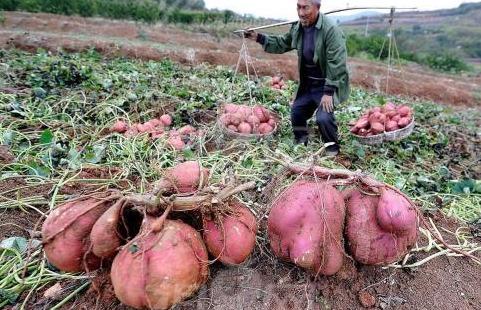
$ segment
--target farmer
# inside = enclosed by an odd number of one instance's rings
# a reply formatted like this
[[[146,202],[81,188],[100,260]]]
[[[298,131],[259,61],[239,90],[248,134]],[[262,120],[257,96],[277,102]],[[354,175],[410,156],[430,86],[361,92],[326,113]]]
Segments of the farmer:
[[[280,54],[296,49],[298,53],[300,84],[294,101],[291,105],[291,120],[296,144],[308,144],[308,131],[307,122],[317,109],[316,120],[322,139],[326,143],[331,142],[335,143],[327,147],[327,155],[336,156],[339,152],[338,128],[333,112],[336,105],[349,97],[349,77],[346,65],[347,56],[344,33],[325,16],[320,12],[321,0],[297,0],[297,10],[300,21],[294,24],[286,35],[278,36],[265,35],[254,31],[245,31],[244,36],[261,44],[266,52]]]

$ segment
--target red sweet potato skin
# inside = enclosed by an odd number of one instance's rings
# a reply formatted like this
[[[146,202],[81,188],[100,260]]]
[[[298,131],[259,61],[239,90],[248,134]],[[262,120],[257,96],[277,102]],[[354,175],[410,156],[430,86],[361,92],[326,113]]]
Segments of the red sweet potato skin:
[[[233,214],[224,216],[220,219],[218,223],[211,217],[204,217],[203,224],[204,231],[203,238],[210,253],[221,262],[228,265],[235,265],[242,264],[251,254],[255,247],[257,228],[257,224],[255,216],[244,206],[238,202],[234,201],[228,204],[232,208]]]
[[[270,242],[273,252],[279,257],[306,269],[315,274],[331,275],[336,273],[342,266],[344,253],[343,239],[342,235],[345,215],[345,205],[341,193],[328,184],[301,180],[294,183],[277,198],[273,205],[268,220],[268,229]]]
[[[173,191],[176,193],[188,193],[195,192],[198,188],[202,180],[203,184],[206,184],[209,176],[209,170],[201,167],[197,161],[187,161],[166,170],[163,178],[159,182],[157,186],[162,190]]]
[[[417,214],[415,209],[406,198],[391,189],[383,189],[381,194],[376,212],[376,216],[378,223],[383,230],[398,234],[408,234],[417,229]]]
[[[97,269],[100,265],[101,260],[90,251],[91,244],[90,239],[90,233],[93,226],[98,219],[110,206],[110,202],[99,203],[98,199],[90,198],[68,202],[54,210],[47,218],[43,224],[42,229],[42,235],[45,253],[50,263],[60,270],[67,272],[79,272],[87,269],[90,271]]]
[[[111,271],[111,278],[116,296],[122,303],[138,309],[148,308],[153,309],[168,309],[177,303],[191,296],[206,282],[209,273],[207,251],[199,233],[188,225],[179,221],[167,220],[159,233],[148,232],[148,219],[140,235],[132,243],[121,250],[114,260]]]
[[[108,258],[113,257],[121,245],[122,241],[117,230],[120,221],[122,204],[116,204],[103,213],[92,227],[90,234],[90,238],[92,246],[92,252],[97,256],[103,258]]]
[[[385,230],[379,225],[376,213],[379,203],[380,198],[377,196],[368,196],[362,194],[356,190],[351,192],[348,198],[347,207],[346,229],[345,234],[349,251],[353,258],[360,263],[368,265],[386,265],[397,261],[407,254],[409,250],[414,244],[417,238],[417,225],[407,233],[397,234]]]

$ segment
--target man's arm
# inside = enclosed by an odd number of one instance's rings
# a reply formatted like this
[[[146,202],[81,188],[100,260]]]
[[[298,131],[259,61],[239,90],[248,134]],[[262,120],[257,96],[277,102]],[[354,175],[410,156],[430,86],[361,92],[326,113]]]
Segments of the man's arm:
[[[285,35],[281,35],[277,36],[261,34],[254,31],[246,31],[244,34],[245,37],[255,41],[261,44],[266,52],[276,54],[280,54],[285,53],[293,49],[291,46],[292,40],[292,36],[291,32],[286,33]]]
[[[346,62],[347,62],[347,53],[344,35],[340,29],[336,27],[332,27],[327,33],[326,42],[326,58],[327,62],[326,69],[326,84],[325,82],[326,93],[329,92],[333,93],[338,90],[341,85],[341,80],[347,78],[348,74]]]

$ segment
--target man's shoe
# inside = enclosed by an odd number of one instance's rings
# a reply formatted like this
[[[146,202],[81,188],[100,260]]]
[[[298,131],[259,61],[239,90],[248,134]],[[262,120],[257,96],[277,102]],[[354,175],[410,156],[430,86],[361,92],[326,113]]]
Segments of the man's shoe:
[[[307,135],[299,138],[295,138],[294,144],[296,145],[303,144],[306,146],[307,146],[308,142],[308,137]]]
[[[340,149],[339,145],[335,144],[336,145],[331,145],[326,148],[326,153],[324,154],[328,157],[334,157],[338,155],[340,150]]]

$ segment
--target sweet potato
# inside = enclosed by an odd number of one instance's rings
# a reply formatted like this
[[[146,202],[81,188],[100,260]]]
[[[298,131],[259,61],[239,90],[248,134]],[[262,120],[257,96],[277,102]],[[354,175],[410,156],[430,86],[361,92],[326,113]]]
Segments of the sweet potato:
[[[274,118],[270,118],[267,123],[268,124],[273,128],[275,128],[276,124],[276,120]]]
[[[269,115],[264,113],[264,108],[260,106],[255,106],[254,109],[254,114],[259,120],[259,122],[263,123],[268,122],[269,118]]]
[[[123,133],[127,131],[129,127],[127,123],[123,121],[119,120],[112,126],[111,130],[112,132]]]
[[[411,119],[408,117],[403,117],[397,122],[399,127],[399,128],[403,128],[407,126],[411,123]]]
[[[250,124],[245,122],[243,122],[239,124],[238,129],[239,132],[245,134],[251,134],[252,132],[252,128]]]
[[[350,193],[347,204],[346,230],[345,234],[348,242],[348,248],[350,253],[355,260],[363,264],[372,265],[386,265],[399,260],[408,253],[409,249],[414,245],[417,237],[417,222],[413,224],[403,220],[398,221],[398,224],[393,224],[393,219],[399,219],[385,213],[391,210],[399,211],[399,207],[385,207],[380,211],[380,215],[383,219],[385,227],[391,227],[393,231],[401,227],[405,228],[409,227],[409,230],[398,233],[385,230],[380,224],[377,216],[380,198],[376,196],[363,195],[359,191],[355,190]],[[411,215],[405,219],[412,220]],[[405,212],[411,212],[409,209]]]
[[[203,221],[203,238],[209,252],[216,258],[223,263],[229,265],[235,265],[243,263],[251,254],[255,246],[257,227],[256,219],[252,212],[240,203],[236,201],[231,201],[229,205],[234,214],[222,216],[218,219],[209,215],[204,216]]]
[[[401,195],[390,189],[382,189],[381,194],[376,212],[377,221],[383,230],[400,235],[407,234],[417,231],[417,214],[415,208]]]
[[[375,122],[371,123],[371,129],[373,134],[376,134],[383,133],[385,129],[383,124],[382,124],[378,122]]]
[[[164,126],[171,126],[172,124],[172,117],[170,115],[166,114],[163,115],[159,118],[161,122],[162,122]]]
[[[400,117],[405,117],[409,115],[410,113],[411,115],[411,109],[407,106],[400,106],[398,109],[398,113],[402,116]]]
[[[186,146],[185,142],[182,140],[181,136],[177,135],[173,135],[169,137],[168,141],[167,141],[170,146],[176,150],[183,150]]]
[[[42,236],[45,254],[50,263],[60,270],[67,272],[80,272],[86,269],[91,270],[97,269],[100,265],[101,260],[90,251],[91,244],[89,236],[93,226],[99,218],[112,205],[111,201],[107,200],[91,198],[84,198],[68,202],[57,208],[49,215],[43,224],[42,229]]]
[[[232,124],[232,114],[222,114],[220,118],[220,122],[225,126],[233,125]]]
[[[369,122],[367,118],[360,118],[362,119],[358,120],[355,126],[360,129],[365,128],[367,128],[369,124]]]
[[[142,232],[131,244],[122,249],[114,259],[111,270],[111,278],[115,294],[122,303],[137,309],[147,308],[152,309],[168,309],[177,303],[191,296],[206,282],[209,273],[207,252],[199,233],[188,225],[179,221],[166,220],[161,231],[155,232],[150,229],[149,224],[152,219],[147,218],[143,225]]]
[[[252,115],[251,115],[247,117],[247,124],[248,122],[251,126],[253,128],[257,127],[260,123],[260,120],[256,117],[258,116]]]
[[[196,129],[190,125],[186,125],[179,129],[179,131],[178,131],[180,135],[187,135],[195,133]]]
[[[386,124],[386,131],[391,132],[399,129],[398,124],[397,126],[397,122],[393,121],[388,121]]]
[[[239,108],[239,106],[234,104],[225,104],[224,108],[224,112],[227,114],[232,114],[237,112]]]
[[[274,202],[268,218],[268,231],[271,246],[275,255],[308,270],[314,274],[333,275],[341,268],[343,261],[343,243],[342,239],[345,211],[345,206],[342,195],[334,188],[326,183],[320,183],[302,180],[294,183],[278,197]]]
[[[258,130],[260,134],[267,134],[272,132],[273,130],[273,129],[270,125],[266,123],[262,123],[261,125],[260,123]]]
[[[233,125],[228,125],[227,128],[232,131],[234,132],[238,132],[238,130],[237,126]]]
[[[110,258],[116,253],[118,248],[121,246],[122,242],[117,230],[121,216],[122,204],[117,203],[102,214],[92,227],[90,234],[90,238],[92,246],[92,253],[101,258]]]
[[[201,183],[205,185],[207,183],[209,176],[209,170],[201,167],[197,161],[188,161],[177,165],[166,170],[162,178],[159,182],[157,186],[162,189],[168,191],[174,191],[177,193],[190,193],[196,191],[201,184]]]

